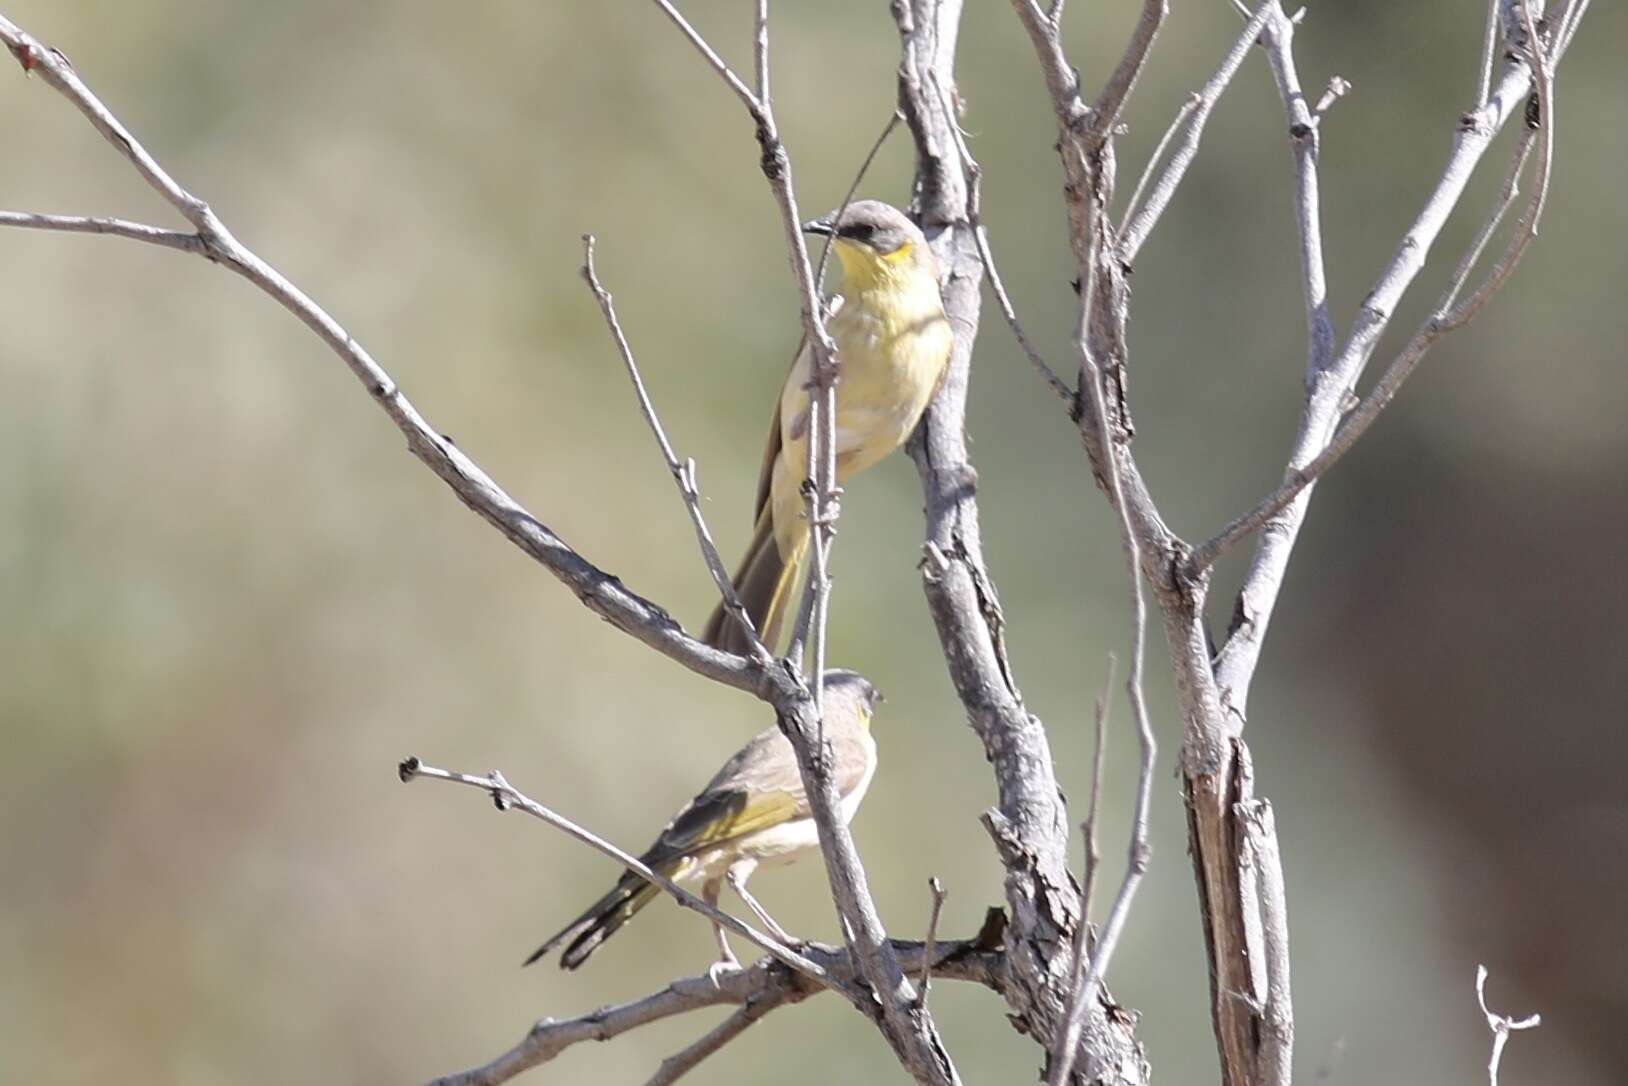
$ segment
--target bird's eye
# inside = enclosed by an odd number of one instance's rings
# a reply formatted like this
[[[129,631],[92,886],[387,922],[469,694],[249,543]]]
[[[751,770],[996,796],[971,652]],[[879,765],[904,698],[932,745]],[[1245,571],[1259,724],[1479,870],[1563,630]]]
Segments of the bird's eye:
[[[875,234],[875,225],[870,223],[854,223],[846,227],[842,232],[843,236],[859,242],[869,242]]]

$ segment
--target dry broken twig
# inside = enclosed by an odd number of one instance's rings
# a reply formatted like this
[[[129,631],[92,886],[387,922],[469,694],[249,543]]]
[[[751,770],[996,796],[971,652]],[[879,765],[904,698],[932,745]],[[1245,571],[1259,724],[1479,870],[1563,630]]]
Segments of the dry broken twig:
[[[1478,965],[1475,986],[1478,1004],[1486,1019],[1488,1027],[1494,1036],[1488,1064],[1489,1086],[1498,1086],[1498,1077],[1504,1048],[1511,1032],[1535,1028],[1541,1024],[1541,1016],[1535,1013],[1519,1019],[1493,1012],[1489,1009],[1485,997],[1485,985],[1488,978],[1488,971],[1484,965]]]
[[[674,898],[678,903],[741,936],[780,961],[823,985],[832,986],[832,980],[823,969],[769,935],[759,932],[744,922],[685,890],[668,878],[651,869],[637,858],[534,800],[510,785],[498,770],[479,776],[430,766],[413,756],[400,763],[398,773],[404,783],[421,778],[446,781],[480,789],[489,794],[498,810],[518,809],[604,854]]]

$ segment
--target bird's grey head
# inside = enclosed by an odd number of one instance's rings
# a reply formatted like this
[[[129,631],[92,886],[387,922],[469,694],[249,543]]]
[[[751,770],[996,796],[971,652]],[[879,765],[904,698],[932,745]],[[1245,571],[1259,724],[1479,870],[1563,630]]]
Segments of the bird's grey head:
[[[923,244],[926,240],[919,228],[897,209],[881,201],[867,199],[852,202],[804,225],[803,231],[832,237],[839,241],[872,250],[881,255],[893,254],[907,247]]]
[[[883,701],[883,695],[862,675],[849,669],[830,669],[825,672],[824,687],[827,696],[851,701],[863,707],[867,713],[873,711],[876,705]]]

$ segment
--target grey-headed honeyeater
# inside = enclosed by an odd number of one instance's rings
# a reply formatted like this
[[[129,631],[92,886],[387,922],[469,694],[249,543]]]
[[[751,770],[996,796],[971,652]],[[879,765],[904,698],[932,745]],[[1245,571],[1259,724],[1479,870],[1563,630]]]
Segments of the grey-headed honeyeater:
[[[704,900],[715,905],[726,880],[775,937],[790,942],[790,938],[746,889],[746,881],[757,867],[787,864],[818,845],[818,834],[791,744],[776,726],[759,734],[727,761],[709,783],[668,824],[639,860],[679,885],[700,886]],[[825,677],[824,732],[833,752],[833,776],[845,822],[852,819],[876,769],[876,748],[868,726],[880,695],[866,679],[852,671],[830,670]],[[637,912],[662,892],[631,870],[623,874],[614,887],[527,959],[527,966],[563,942],[567,944],[561,958],[561,968],[575,969]],[[736,961],[721,927],[713,925],[723,964]]]
[[[943,308],[935,259],[922,232],[898,210],[880,201],[862,200],[804,226],[806,232],[829,235],[843,275],[826,326],[837,349],[835,433],[836,476],[839,483],[883,458],[907,439],[943,380],[952,344],[952,332]],[[805,339],[777,401],[760,473],[752,539],[733,579],[738,595],[765,644],[773,651],[808,548],[808,526],[802,489],[807,473],[809,348]],[[702,639],[716,647],[743,654],[749,647],[745,629],[720,603],[707,624]]]

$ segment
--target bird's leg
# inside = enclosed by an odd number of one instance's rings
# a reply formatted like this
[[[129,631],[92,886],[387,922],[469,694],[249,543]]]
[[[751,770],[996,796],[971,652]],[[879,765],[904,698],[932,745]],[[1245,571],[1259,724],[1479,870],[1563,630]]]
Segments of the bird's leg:
[[[714,920],[712,925],[721,955],[708,969],[708,976],[715,985],[719,985],[722,973],[741,968],[740,964],[728,942],[724,928]],[[715,878],[707,881],[703,887],[703,899],[716,909],[721,891],[721,881]]]
[[[732,865],[727,871],[725,877],[735,892],[776,939],[783,943],[792,944],[797,941],[780,925],[773,918],[746,888],[746,882],[757,865],[756,861],[743,859]]]

